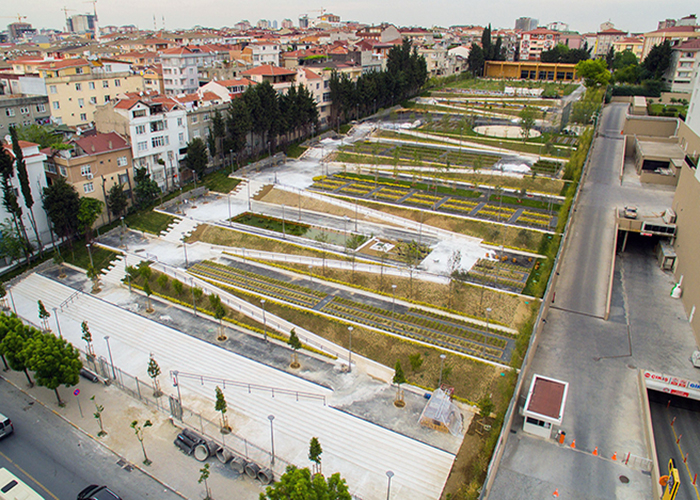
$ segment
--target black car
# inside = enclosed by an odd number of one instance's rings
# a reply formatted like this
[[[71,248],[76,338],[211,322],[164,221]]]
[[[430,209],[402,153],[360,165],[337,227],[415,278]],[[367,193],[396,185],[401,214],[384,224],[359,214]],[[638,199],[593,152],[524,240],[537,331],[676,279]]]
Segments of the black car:
[[[77,496],[77,500],[123,500],[119,496],[107,488],[106,486],[90,485],[81,491]]]

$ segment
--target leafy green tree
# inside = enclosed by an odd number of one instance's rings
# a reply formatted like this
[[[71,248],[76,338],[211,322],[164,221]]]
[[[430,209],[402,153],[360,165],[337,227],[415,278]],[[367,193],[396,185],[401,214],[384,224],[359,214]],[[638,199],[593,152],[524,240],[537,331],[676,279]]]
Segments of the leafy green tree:
[[[155,310],[152,308],[150,296],[152,295],[152,291],[149,284],[148,280],[144,281],[143,290],[147,297],[147,307],[146,312],[152,313]]]
[[[10,127],[10,131],[14,156],[20,187],[23,197],[25,206],[28,210],[30,215],[30,222],[35,234],[40,254],[43,258],[43,246],[40,238],[36,221],[33,210],[34,200],[32,193],[31,186],[23,155],[22,147],[20,146],[17,131],[15,127]]]
[[[146,261],[141,261],[137,266],[138,274],[146,281],[150,281],[152,274],[152,270],[150,267],[150,262]]]
[[[613,61],[612,69],[619,70],[625,68],[629,66],[637,66],[639,62],[637,56],[630,50],[628,49],[623,51],[616,53]]]
[[[420,353],[415,353],[410,355],[409,356],[409,362],[411,366],[412,371],[415,372],[419,370],[422,365],[424,360],[423,359]]]
[[[134,179],[135,183],[134,190],[135,201],[139,208],[144,208],[154,203],[161,193],[161,190],[156,181],[152,180],[146,167],[136,169]]]
[[[11,216],[20,240],[22,244],[22,249],[28,265],[29,259],[30,247],[22,219],[22,210],[19,205],[17,195],[11,179],[14,177],[13,159],[4,147],[0,147],[0,174],[2,178],[3,206]]]
[[[268,486],[264,494],[260,493],[260,500],[307,500],[312,499],[335,500],[353,500],[346,483],[337,472],[327,479],[321,474],[312,475],[308,468],[298,469],[291,464],[275,485]]]
[[[472,76],[477,77],[482,76],[483,74],[485,63],[485,57],[484,52],[481,46],[477,45],[476,43],[472,43],[471,49],[469,55],[467,59],[468,69]]]
[[[227,411],[227,403],[225,397],[222,390],[217,386],[215,390],[216,401],[215,402],[215,410],[221,413],[221,429],[222,433],[230,433],[231,429],[226,415]]]
[[[403,397],[401,391],[401,385],[407,382],[405,375],[401,366],[400,361],[397,361],[395,365],[395,370],[394,375],[391,382],[397,385],[397,395],[394,403],[397,406],[403,406]]]
[[[27,359],[27,365],[35,374],[36,384],[54,391],[59,405],[64,406],[57,388],[61,385],[74,386],[79,382],[79,373],[82,366],[78,351],[63,338],[59,338],[50,333],[37,332],[27,340],[25,347]]]
[[[314,465],[314,474],[321,474],[321,460],[322,448],[319,441],[317,437],[312,437],[310,441],[308,458]]]
[[[92,293],[99,293],[100,289],[100,273],[91,263],[87,269],[86,276],[92,281],[93,285],[92,289]]]
[[[224,333],[223,319],[226,315],[226,310],[221,301],[218,301],[214,308],[214,316],[219,322],[219,333],[218,340],[223,341],[227,339]]]
[[[39,299],[37,303],[38,307],[38,317],[41,319],[44,330],[49,330],[48,322],[48,318],[51,316],[50,314],[46,309],[42,301],[40,300]]]
[[[236,154],[237,162],[240,163],[240,157],[246,145],[247,136],[252,129],[252,119],[250,115],[250,111],[244,99],[234,99],[231,103],[226,116],[226,130],[225,147],[227,151]]]
[[[89,357],[94,357],[94,351],[92,343],[93,338],[91,333],[89,329],[87,321],[83,321],[81,324],[81,328],[83,333],[81,338],[86,342],[86,352]]]
[[[604,60],[599,59],[579,61],[576,66],[576,71],[584,80],[584,84],[587,88],[596,87],[606,87],[610,80],[611,75]]]
[[[8,258],[11,262],[20,259],[25,248],[25,245],[17,232],[17,230],[9,219],[5,219],[5,221],[0,224],[0,258]]]
[[[26,125],[21,127],[17,127],[17,139],[38,144],[41,150],[49,147],[54,150],[63,150],[72,148],[69,144],[63,143],[63,138],[61,134],[55,131],[55,127],[34,124],[30,125]]]
[[[293,327],[288,338],[288,344],[292,350],[292,358],[291,365],[294,369],[299,367],[298,356],[297,351],[302,348],[302,344]]]
[[[43,206],[56,234],[61,237],[71,239],[76,235],[79,227],[78,215],[80,211],[80,197],[72,185],[68,184],[65,178],[61,176],[54,180],[51,185],[43,189]]]
[[[656,45],[652,48],[644,60],[642,64],[649,78],[660,80],[669,67],[671,62],[672,49],[670,41],[666,40],[662,44]]]
[[[102,212],[104,205],[104,203],[98,199],[86,197],[80,198],[78,216],[78,228],[80,233],[85,235],[87,241],[92,241],[92,227]]]
[[[95,412],[93,414],[94,418],[98,421],[99,427],[100,429],[98,433],[98,437],[102,437],[108,434],[104,429],[103,421],[102,418],[102,414],[105,409],[103,405],[97,403],[96,399],[94,394],[90,399],[94,404],[95,408]]]
[[[195,138],[187,144],[187,152],[184,160],[188,168],[194,172],[198,179],[201,179],[208,165],[208,161],[207,148],[204,142],[201,138]]]
[[[107,193],[107,208],[114,218],[117,219],[125,213],[128,203],[127,195],[124,191],[122,184],[114,184]]]
[[[525,106],[519,113],[521,132],[524,141],[527,141],[530,135],[530,131],[534,128],[536,121],[537,110],[531,106]]]
[[[484,396],[477,402],[477,406],[479,409],[479,415],[481,418],[485,418],[489,417],[492,412],[494,408],[494,404],[489,396]]]
[[[155,397],[159,397],[163,394],[161,390],[158,377],[161,373],[161,370],[159,366],[152,353],[149,356],[149,360],[147,370],[148,376],[153,380],[154,394]]]
[[[178,296],[180,296],[183,292],[183,283],[176,279],[173,279],[172,284],[173,288]]]
[[[205,486],[205,496],[204,500],[211,500],[211,494],[210,490],[208,486],[208,479],[210,476],[210,464],[206,463],[199,471],[200,472],[200,476],[198,480],[198,484],[204,482]]]
[[[35,385],[31,378],[28,371],[28,365],[27,352],[25,348],[27,341],[37,330],[33,328],[24,326],[20,323],[15,325],[15,328],[6,334],[0,343],[0,352],[5,358],[11,369],[17,371],[23,371],[31,388]]]
[[[139,425],[137,420],[132,421],[130,425],[134,432],[141,445],[144,457],[143,463],[148,466],[152,463],[148,457],[146,451],[144,443],[144,437],[145,429],[153,425],[151,421],[147,419],[143,424],[144,425]]]
[[[167,290],[169,281],[168,276],[164,274],[160,274],[157,279],[157,282],[159,286],[162,290]]]

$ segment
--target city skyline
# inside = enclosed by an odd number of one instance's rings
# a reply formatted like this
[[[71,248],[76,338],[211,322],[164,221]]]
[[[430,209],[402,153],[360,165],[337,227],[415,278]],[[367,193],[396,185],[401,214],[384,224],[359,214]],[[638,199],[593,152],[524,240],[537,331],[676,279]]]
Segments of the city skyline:
[[[610,20],[621,30],[633,32],[647,32],[656,29],[658,22],[668,18],[680,18],[695,13],[695,2],[684,0],[661,3],[648,0],[619,0],[613,4],[596,0],[575,5],[549,0],[536,0],[526,5],[509,0],[495,0],[475,13],[470,3],[442,0],[428,4],[417,0],[393,1],[377,4],[364,1],[323,3],[326,12],[338,15],[342,21],[355,21],[367,24],[391,23],[402,26],[419,26],[486,25],[490,23],[495,28],[513,28],[516,19],[520,17],[538,18],[540,26],[557,21],[568,23],[571,30],[582,32],[596,32],[602,22]],[[192,6],[184,0],[150,0],[144,1],[124,0],[117,3],[97,3],[100,26],[132,24],[143,30],[153,29],[155,19],[157,28],[162,29],[164,19],[165,30],[186,29],[198,26],[216,28],[229,27],[246,18],[253,26],[260,18],[280,21],[289,17],[297,26],[299,16],[308,13],[310,17],[319,16],[321,6],[308,2],[284,2],[277,0],[268,0],[263,7],[256,3],[232,11],[223,0],[203,0],[197,3],[197,9],[193,12]],[[69,16],[93,12],[90,2],[65,2],[57,0],[50,0],[35,4],[26,4],[17,9],[17,15],[26,16],[24,20],[37,28],[65,29],[65,15],[61,8],[67,7]]]

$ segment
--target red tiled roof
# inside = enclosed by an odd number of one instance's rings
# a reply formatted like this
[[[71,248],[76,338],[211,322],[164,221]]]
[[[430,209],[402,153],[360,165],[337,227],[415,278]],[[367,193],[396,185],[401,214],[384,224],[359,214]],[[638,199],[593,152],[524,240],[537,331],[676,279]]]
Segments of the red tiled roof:
[[[693,33],[697,31],[696,26],[674,26],[672,27],[668,27],[663,29],[659,29],[645,34],[646,36],[650,35],[668,33]]]
[[[100,133],[90,136],[86,136],[70,141],[76,144],[89,155],[94,155],[122,149],[128,149],[130,146],[127,140],[114,131],[109,133]]]
[[[322,77],[313,71],[309,69],[302,67],[303,70],[305,75],[306,79],[310,80],[315,79],[322,79]]]
[[[527,409],[529,411],[555,419],[559,419],[566,386],[564,383],[552,380],[546,379],[536,376],[535,382]]]
[[[228,87],[244,85],[249,86],[257,84],[251,80],[244,78],[239,79],[221,80],[215,82],[225,87]]]
[[[263,65],[247,70],[242,73],[244,75],[250,75],[273,76],[289,76],[297,74],[294,71],[270,65]]]
[[[627,32],[619,30],[612,28],[604,30],[603,30],[597,33],[599,35],[625,35],[628,33]]]
[[[87,60],[80,58],[75,59],[66,59],[55,61],[47,61],[46,63],[38,65],[37,69],[49,70],[62,69],[72,67],[85,66],[89,64]]]
[[[685,41],[676,47],[673,48],[676,50],[700,50],[700,38],[696,38],[694,39]]]

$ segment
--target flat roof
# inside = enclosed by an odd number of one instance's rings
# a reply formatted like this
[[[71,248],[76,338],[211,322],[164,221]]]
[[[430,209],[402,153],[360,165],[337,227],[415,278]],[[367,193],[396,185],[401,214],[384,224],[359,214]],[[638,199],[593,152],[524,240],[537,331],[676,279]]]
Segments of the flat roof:
[[[681,147],[676,143],[637,140],[637,145],[642,156],[643,157],[659,157],[671,159],[678,158],[676,159],[681,159],[685,158],[685,153]]]
[[[526,406],[526,411],[534,413],[556,420],[562,420],[568,383],[544,377],[539,375],[534,375],[531,385]]]

